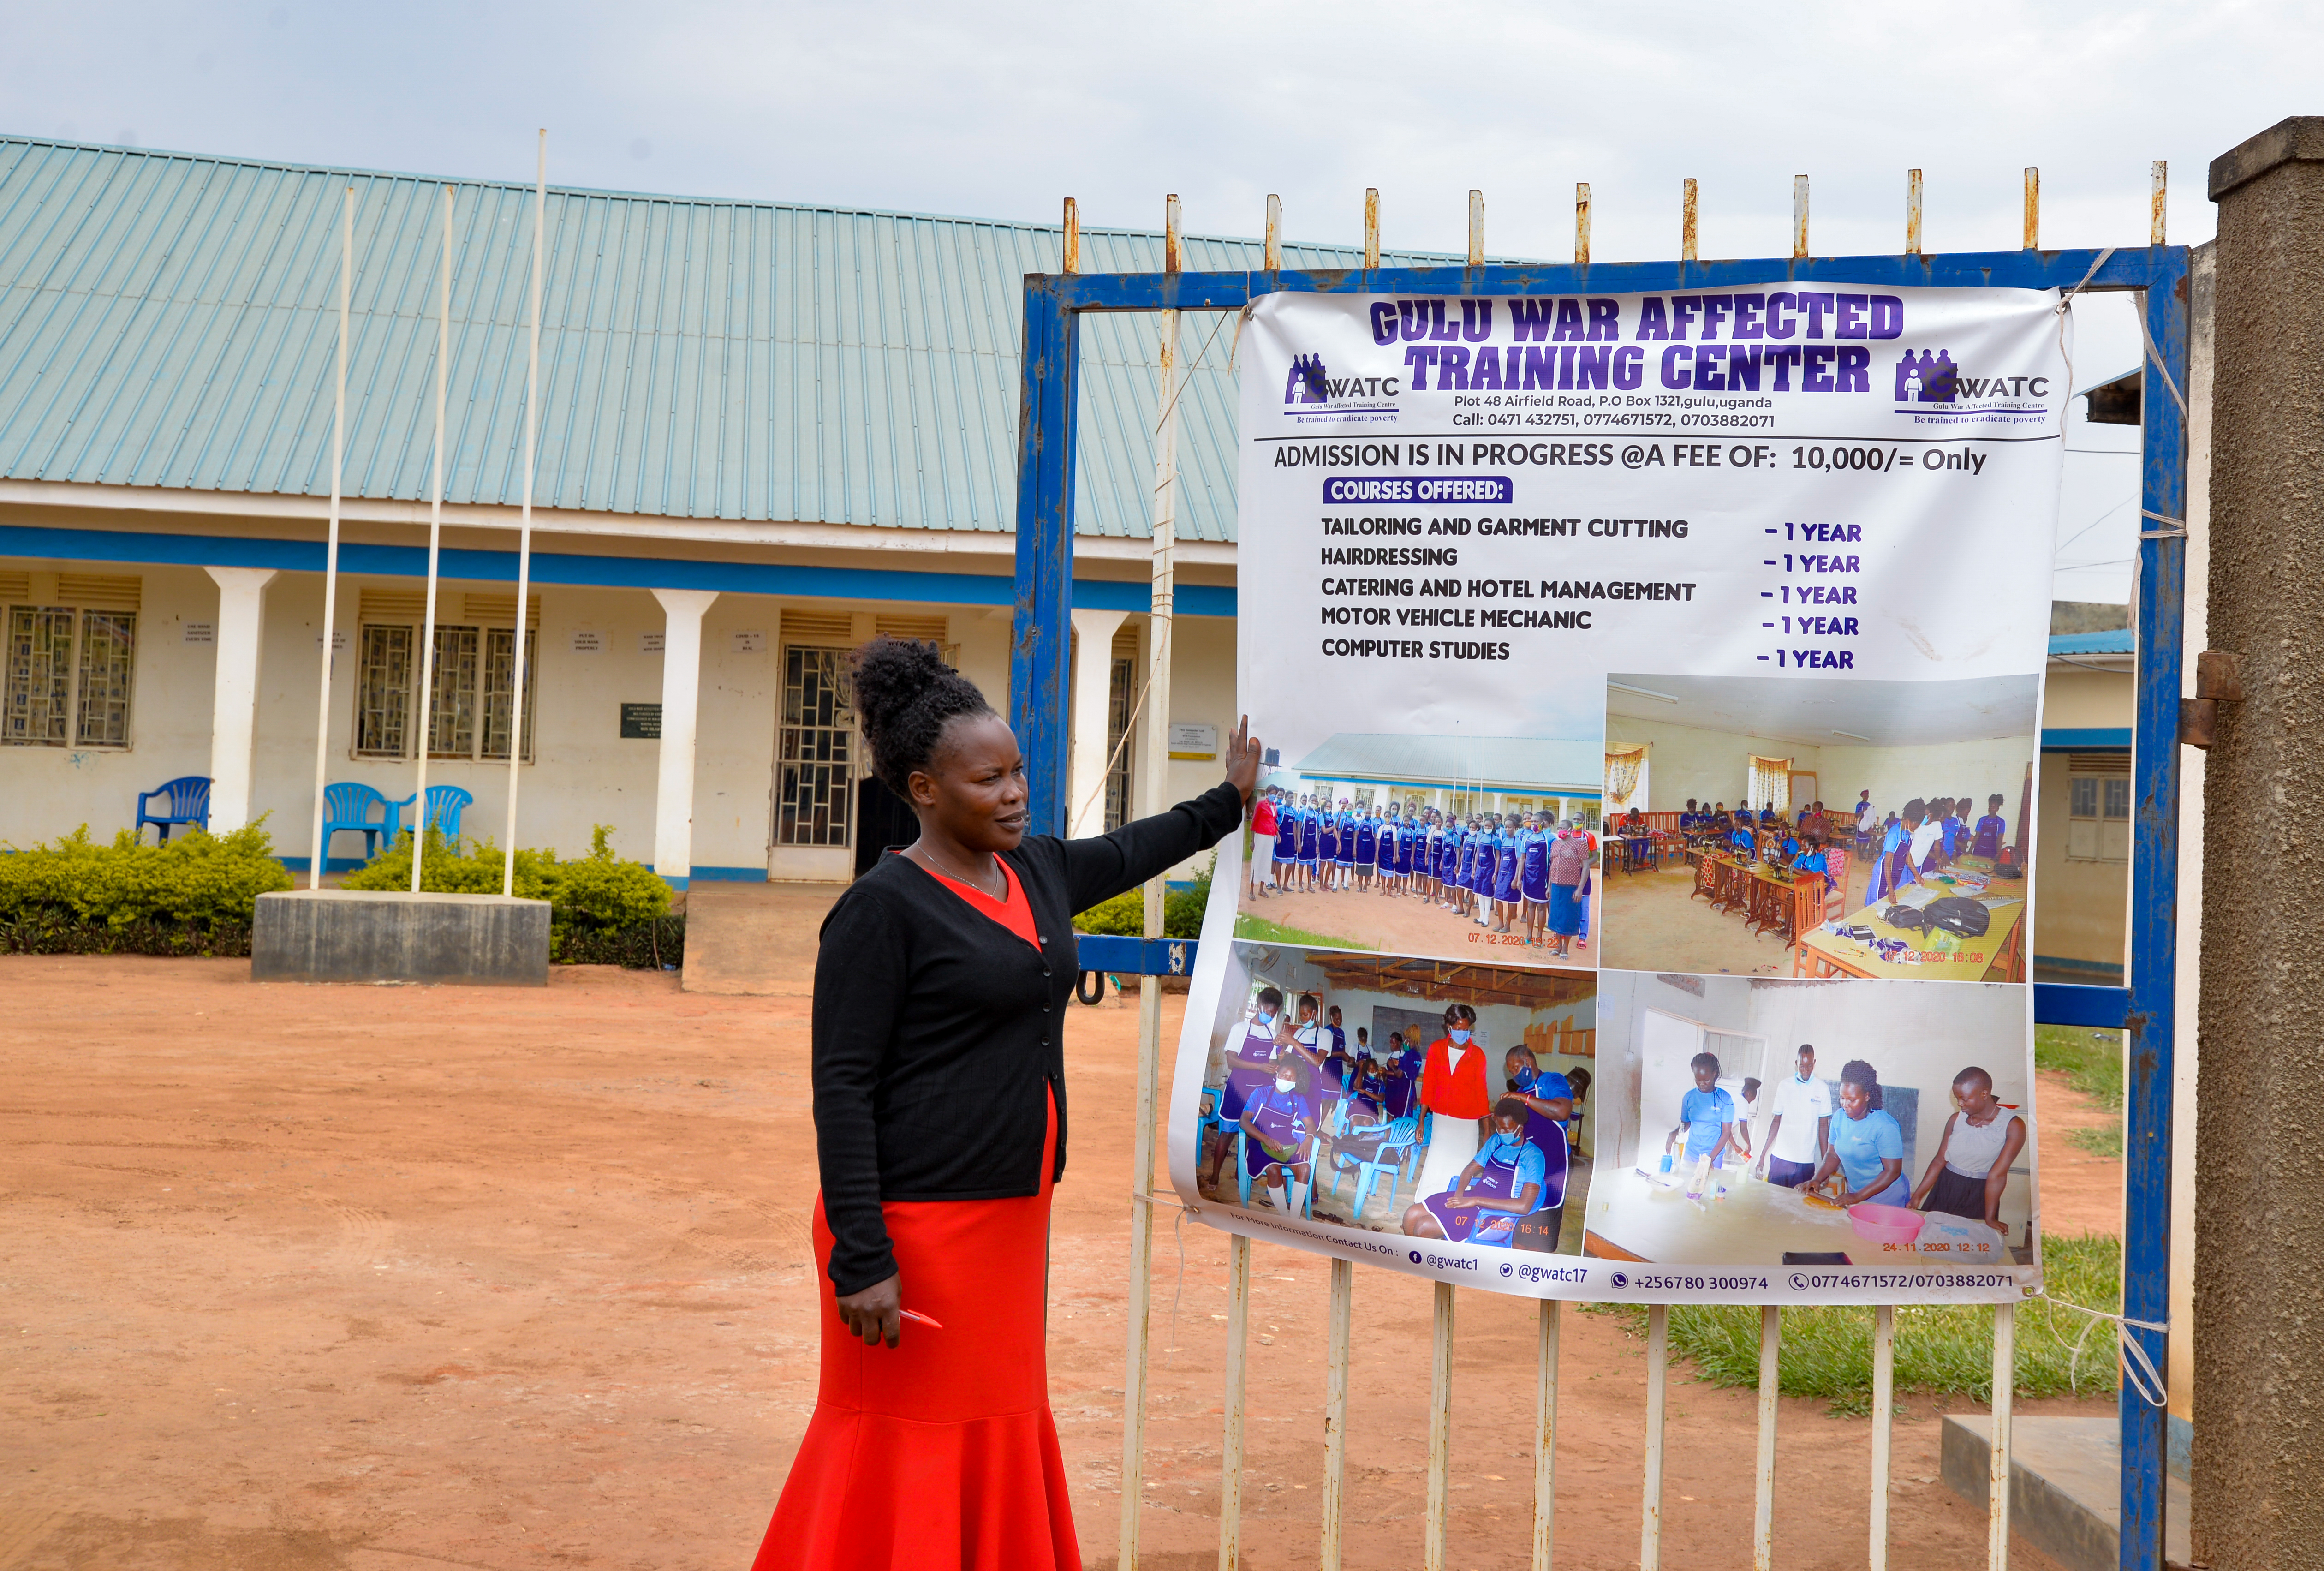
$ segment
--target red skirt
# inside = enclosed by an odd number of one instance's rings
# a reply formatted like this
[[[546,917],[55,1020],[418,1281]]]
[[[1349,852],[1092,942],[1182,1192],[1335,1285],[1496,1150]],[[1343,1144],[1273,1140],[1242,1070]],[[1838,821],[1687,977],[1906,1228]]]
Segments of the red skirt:
[[[1044,1290],[1057,1118],[1052,1099],[1039,1192],[1031,1197],[973,1202],[887,1203],[882,1208],[901,1278],[904,1306],[942,1322],[942,1331],[907,1319],[898,1349],[867,1344],[849,1334],[830,1296],[823,1298],[820,1392],[752,1571],[1081,1571],[1065,1470],[1047,1389]],[[818,1263],[826,1272],[834,1243],[818,1195],[812,1223]]]

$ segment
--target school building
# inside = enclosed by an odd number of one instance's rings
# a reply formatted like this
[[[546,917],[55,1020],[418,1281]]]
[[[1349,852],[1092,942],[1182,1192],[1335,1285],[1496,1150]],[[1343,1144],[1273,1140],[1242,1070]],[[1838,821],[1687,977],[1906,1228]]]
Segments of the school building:
[[[515,603],[534,194],[526,185],[455,180],[442,555],[430,722],[420,735],[421,652],[445,228],[438,180],[22,139],[0,143],[0,607],[6,636],[0,722],[0,843],[130,827],[143,794],[179,776],[208,776],[213,830],[263,817],[285,861],[306,866],[314,787],[345,192],[355,199],[342,540],[327,728],[327,776],[410,798],[423,744],[431,781],[471,792],[463,833],[499,836],[505,812],[516,636],[530,652],[521,736],[520,843],[585,850],[595,823],[669,879],[844,880],[899,835],[900,806],[871,780],[839,676],[845,651],[878,631],[936,640],[1004,711],[1009,693],[1023,275],[1060,266],[1057,226],[567,189],[547,199],[532,593]],[[1171,716],[1196,743],[1152,760],[1129,718],[1146,667],[1157,363],[1154,318],[1095,318],[1082,328],[1072,700],[1074,824],[1085,831],[1120,821],[1144,771],[1163,768],[1173,799],[1207,787],[1235,707],[1232,316],[1189,319],[1184,347]],[[1083,266],[1158,270],[1161,234],[1084,230]],[[1256,267],[1259,245],[1191,239],[1187,267]],[[1352,253],[1302,247],[1297,266],[1349,265]],[[352,864],[363,841],[342,835],[329,855]]]

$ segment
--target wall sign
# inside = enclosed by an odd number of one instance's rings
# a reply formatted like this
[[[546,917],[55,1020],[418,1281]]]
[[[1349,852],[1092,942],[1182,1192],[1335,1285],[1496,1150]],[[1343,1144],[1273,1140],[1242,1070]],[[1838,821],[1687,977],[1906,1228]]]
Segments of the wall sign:
[[[658,702],[623,702],[619,705],[619,735],[621,739],[659,740],[661,734],[662,705]]]
[[[1168,750],[1170,758],[1197,760],[1216,758],[1218,752],[1218,728],[1212,725],[1174,722],[1168,727]]]

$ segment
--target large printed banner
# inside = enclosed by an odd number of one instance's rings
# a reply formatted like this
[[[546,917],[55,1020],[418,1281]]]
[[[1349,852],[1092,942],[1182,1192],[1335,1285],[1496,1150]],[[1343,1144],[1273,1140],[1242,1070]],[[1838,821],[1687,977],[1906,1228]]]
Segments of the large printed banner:
[[[1213,1224],[1456,1282],[1536,1296],[1647,1300],[1893,1303],[2011,1299],[2039,1283],[2028,954],[2034,793],[2070,328],[2049,291],[1769,288],[1734,292],[1541,299],[1268,295],[1252,309],[1242,343],[1239,661],[1243,706],[1270,753],[1250,834],[1221,856],[1180,1049],[1168,1142],[1176,1187]]]

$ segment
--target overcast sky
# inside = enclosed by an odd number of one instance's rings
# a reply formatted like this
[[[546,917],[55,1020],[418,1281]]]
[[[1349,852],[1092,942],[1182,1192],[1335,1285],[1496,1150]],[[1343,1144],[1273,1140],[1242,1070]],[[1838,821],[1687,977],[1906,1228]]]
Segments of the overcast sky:
[[[1379,188],[1389,245],[1459,251],[1470,188],[1486,192],[1489,250],[1556,260],[1571,254],[1572,182],[1593,184],[1594,260],[1658,258],[1675,251],[1681,179],[1701,180],[1702,255],[1784,254],[1794,173],[1812,177],[1812,247],[1819,255],[1899,250],[1907,168],[1925,170],[1928,249],[2014,248],[2024,167],[2042,169],[2045,245],[2143,245],[2150,160],[2172,162],[2171,239],[2195,243],[2213,230],[2203,180],[2208,160],[2288,115],[2323,110],[2324,7],[2285,5],[1322,5],[807,4],[319,5],[284,0],[5,2],[0,43],[11,66],[0,131],[207,152],[530,181],[533,127],[549,126],[555,183],[1050,221],[1071,193],[1089,225],[1157,226],[1165,192],[1179,192],[1192,231],[1256,235],[1267,192],[1280,192],[1293,237],[1355,242],[1366,186]],[[2091,528],[2061,553],[2061,597],[2124,598],[2133,528]],[[2136,364],[2129,313],[2116,305],[2082,321],[2080,382]],[[2070,474],[2063,541],[2120,499]],[[2129,479],[2130,459],[2076,459]]]

